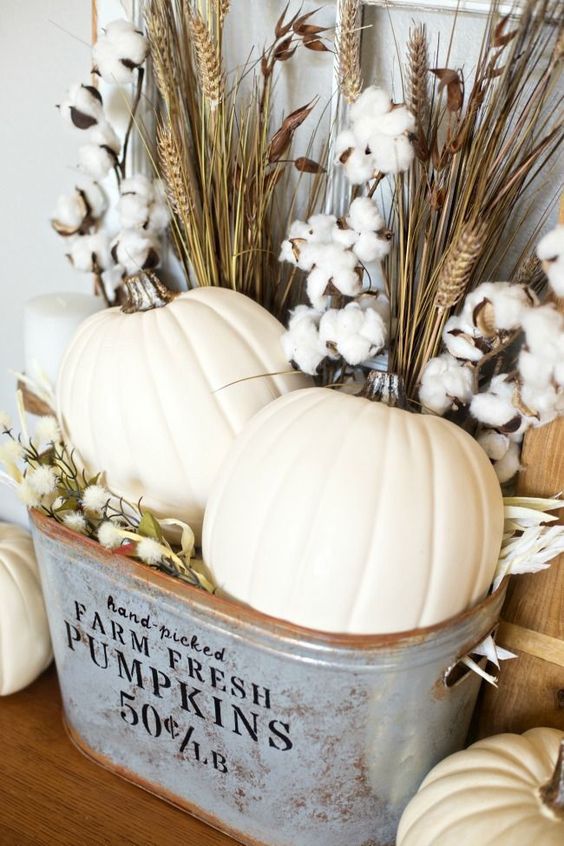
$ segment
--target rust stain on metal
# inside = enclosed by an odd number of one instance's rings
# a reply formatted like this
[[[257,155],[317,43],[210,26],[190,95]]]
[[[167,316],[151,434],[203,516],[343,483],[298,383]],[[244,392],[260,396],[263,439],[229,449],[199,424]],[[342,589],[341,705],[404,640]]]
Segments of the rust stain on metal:
[[[331,635],[291,625],[224,598],[211,596],[83,539],[48,518],[33,513],[34,535],[71,739],[97,762],[251,846],[392,846],[399,815],[429,769],[440,759],[463,745],[478,687],[476,678],[447,689],[444,672],[492,629],[499,615],[506,586],[463,615],[428,629],[382,636]]]

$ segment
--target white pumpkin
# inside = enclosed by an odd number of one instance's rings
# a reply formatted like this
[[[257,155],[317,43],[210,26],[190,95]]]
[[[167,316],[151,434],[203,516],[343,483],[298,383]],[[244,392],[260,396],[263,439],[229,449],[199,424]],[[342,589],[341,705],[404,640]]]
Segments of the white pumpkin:
[[[116,307],[102,311],[84,322],[71,342],[62,364],[58,384],[58,412],[63,432],[86,466],[96,472],[105,470],[108,487],[132,502],[139,499],[158,516],[175,517],[188,522],[199,539],[204,510],[211,484],[237,433],[259,409],[282,394],[311,383],[308,378],[292,370],[283,353],[280,339],[284,328],[270,313],[246,296],[224,288],[200,288],[169,299],[170,292],[152,289],[153,281],[145,275],[130,281],[133,307],[143,309],[129,314]]]
[[[397,846],[561,846],[564,842],[564,732],[551,728],[533,728],[522,735],[502,734],[484,739],[442,761],[427,775],[418,792],[408,805],[401,819],[398,831]]]
[[[258,413],[238,438],[213,488],[206,512],[203,537],[204,557],[219,586],[229,594],[263,612],[311,628],[335,632],[383,634],[436,624],[473,605],[487,593],[496,567],[503,527],[503,502],[498,480],[483,450],[466,432],[440,417],[412,413],[329,389],[311,388],[282,397]]]
[[[50,636],[32,540],[30,534],[18,526],[0,523],[0,695],[12,694],[31,683],[49,664],[52,659]]]

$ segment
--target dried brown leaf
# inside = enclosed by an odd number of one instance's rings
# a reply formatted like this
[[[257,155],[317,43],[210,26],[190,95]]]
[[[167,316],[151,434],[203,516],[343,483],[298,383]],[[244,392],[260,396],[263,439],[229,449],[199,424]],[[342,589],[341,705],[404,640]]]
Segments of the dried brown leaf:
[[[274,58],[278,60],[281,55],[287,52],[290,48],[292,44],[293,40],[293,35],[290,35],[279,43],[276,47],[274,51]]]
[[[496,26],[494,32],[494,47],[505,47],[512,40],[516,37],[518,31],[516,29],[504,34],[504,30],[506,25],[511,15],[508,14],[502,17]]]
[[[293,30],[298,34],[298,30],[312,17],[319,11],[319,7],[315,9],[296,18],[295,18],[292,25]]]

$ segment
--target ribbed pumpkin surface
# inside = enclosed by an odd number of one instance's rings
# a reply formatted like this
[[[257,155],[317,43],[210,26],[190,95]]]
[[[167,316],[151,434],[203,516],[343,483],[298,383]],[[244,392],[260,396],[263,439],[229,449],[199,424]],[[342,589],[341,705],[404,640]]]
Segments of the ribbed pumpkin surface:
[[[226,289],[204,288],[182,294],[165,307],[127,315],[115,308],[98,313],[81,326],[64,357],[58,384],[59,415],[63,431],[89,469],[106,472],[108,487],[133,502],[143,495],[144,504],[161,516],[172,516],[188,521],[198,536],[210,486],[237,433],[260,408],[286,392],[310,384],[310,379],[292,371],[281,349],[282,325],[262,307],[241,294]],[[286,371],[286,375],[264,375]]]
[[[10,694],[26,686],[47,667],[52,657],[48,625],[41,590],[32,540],[28,532],[16,525],[0,523],[0,695]]]
[[[484,452],[468,434],[443,419],[409,413],[331,390],[314,388],[295,392],[272,403],[252,420],[237,440],[211,494],[204,524],[204,556],[216,579],[227,592],[261,611],[305,626],[330,631],[364,633],[394,632],[434,624],[458,613],[482,598],[491,583],[499,551],[503,524],[503,503],[497,478]]]
[[[561,846],[564,842],[564,818],[559,819],[545,808],[539,797],[539,788],[550,780],[553,773],[563,732],[550,728],[534,728],[521,735],[503,734],[480,741],[464,751],[454,754],[435,767],[423,782],[419,791],[407,807],[399,825],[397,846]]]

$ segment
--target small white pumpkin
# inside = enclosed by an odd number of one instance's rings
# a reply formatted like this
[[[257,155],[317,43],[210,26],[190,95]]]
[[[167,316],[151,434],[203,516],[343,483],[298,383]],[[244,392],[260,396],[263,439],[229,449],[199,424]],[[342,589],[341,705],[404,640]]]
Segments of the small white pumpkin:
[[[0,523],[0,695],[12,694],[30,684],[49,664],[52,659],[50,636],[32,540],[28,532],[16,525]]]
[[[384,633],[436,624],[470,607],[487,593],[496,567],[503,530],[503,502],[498,480],[483,450],[465,431],[440,417],[412,413],[329,389],[311,388],[282,397],[258,413],[239,436],[213,488],[206,512],[203,537],[204,557],[218,585],[229,594],[263,612],[311,628],[333,632]]]
[[[442,761],[427,776],[404,812],[398,829],[397,846],[561,846],[564,842],[564,732],[551,728],[533,728],[522,735],[502,734],[484,739]]]
[[[221,288],[201,288],[174,296],[145,273],[128,281],[130,300],[124,309],[107,309],[83,322],[65,354],[58,382],[58,412],[64,434],[90,471],[105,471],[108,488],[134,502],[143,497],[144,505],[158,516],[179,518],[190,524],[198,539],[210,486],[237,433],[259,409],[284,393],[311,383],[309,378],[292,370],[280,346],[284,327],[262,307],[241,293]]]

